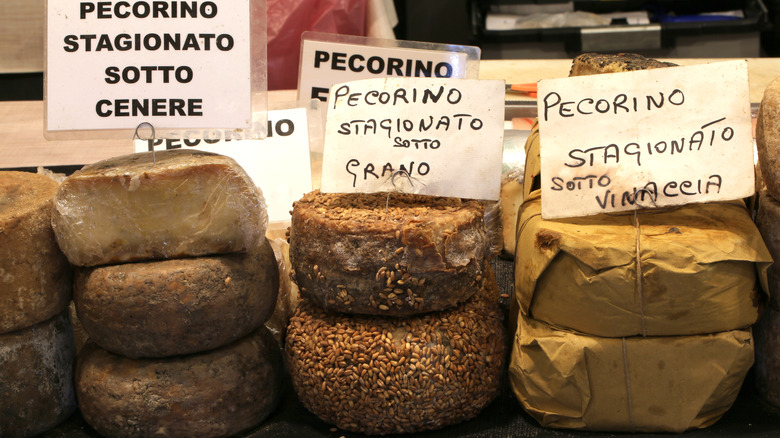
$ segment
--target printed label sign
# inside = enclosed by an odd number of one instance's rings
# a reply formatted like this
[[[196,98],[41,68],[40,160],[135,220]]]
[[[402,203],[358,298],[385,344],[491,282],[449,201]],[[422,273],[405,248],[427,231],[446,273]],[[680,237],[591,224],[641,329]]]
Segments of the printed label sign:
[[[334,85],[330,95],[323,159],[322,191],[340,193],[394,191],[497,201],[499,196],[502,161],[504,82],[461,79],[426,79],[386,78],[364,80]]]
[[[754,193],[754,160],[747,67],[746,61],[730,61],[710,64],[547,80],[538,83],[538,100],[542,188],[542,217],[559,218],[741,198]]]
[[[466,78],[467,53],[403,48],[394,48],[309,40],[304,40],[301,55],[301,75],[299,83],[299,98],[326,100],[331,86],[337,83],[377,77],[419,77],[442,78]]]
[[[166,128],[249,128],[251,116],[250,23],[249,0],[188,2],[176,1],[94,2],[70,0],[50,0],[47,11],[47,131],[70,130],[133,129],[143,122]]]
[[[226,155],[236,160],[263,192],[266,202],[270,221],[289,221],[292,204],[306,193],[312,190],[312,185],[306,110],[302,108],[273,111],[268,112],[268,136],[262,140],[135,140],[135,152],[172,149],[189,148]]]

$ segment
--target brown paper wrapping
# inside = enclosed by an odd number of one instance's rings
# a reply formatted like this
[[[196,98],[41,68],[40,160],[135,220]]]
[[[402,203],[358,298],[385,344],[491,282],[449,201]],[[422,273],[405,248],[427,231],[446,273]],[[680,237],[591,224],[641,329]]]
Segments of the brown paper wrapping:
[[[766,295],[758,285],[758,276],[766,287],[766,271],[772,259],[755,225],[741,202],[686,205],[676,209],[643,211],[636,214],[604,215],[553,221],[541,219],[541,194],[535,190],[524,203],[518,223],[517,254],[515,270],[516,305],[532,318],[597,336],[617,337],[638,335],[653,336],[703,334],[742,328],[755,323]]]
[[[515,337],[509,370],[510,382],[516,396],[528,413],[544,426],[549,427],[611,431],[652,432],[680,432],[694,428],[704,428],[718,420],[731,406],[753,361],[753,346],[750,330],[741,330],[694,336],[611,338],[593,337],[553,327],[521,315]]]

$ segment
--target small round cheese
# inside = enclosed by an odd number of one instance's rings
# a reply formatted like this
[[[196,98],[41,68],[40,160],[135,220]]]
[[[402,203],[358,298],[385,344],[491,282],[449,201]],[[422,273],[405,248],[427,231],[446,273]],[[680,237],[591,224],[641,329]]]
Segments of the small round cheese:
[[[67,310],[52,318],[27,328],[0,335],[0,437],[26,437],[35,435],[53,428],[68,418],[76,409],[73,379],[74,349],[73,333]]]
[[[762,178],[770,195],[776,199],[780,199],[780,78],[776,78],[768,84],[764,92],[756,122],[756,145],[758,157],[758,165],[760,169]]]
[[[281,353],[275,339],[263,326],[251,334],[222,348],[205,353],[162,359],[132,359],[110,353],[97,347],[94,343],[88,343],[79,355],[76,371],[76,389],[80,410],[85,420],[101,435],[114,438],[159,436],[197,438],[230,436],[256,426],[270,414],[280,399],[282,371]]]
[[[111,265],[78,269],[74,280],[74,299],[80,322],[92,341],[109,351],[129,357],[162,357],[200,352],[220,347],[246,335],[271,317],[277,299],[279,275],[275,257],[269,242],[265,241],[256,251],[216,256]]]
[[[348,313],[404,316],[451,308],[471,297],[478,288],[485,271],[486,259],[490,250],[490,240],[484,224],[485,204],[475,201],[398,193],[350,194],[324,194],[315,190],[293,204],[290,234],[290,255],[293,279],[300,289],[301,294],[323,308]]]
[[[60,184],[45,176],[27,172],[1,171],[0,176],[0,334],[31,326],[51,318],[64,310],[71,299],[71,267],[58,246],[51,225],[52,199]]]

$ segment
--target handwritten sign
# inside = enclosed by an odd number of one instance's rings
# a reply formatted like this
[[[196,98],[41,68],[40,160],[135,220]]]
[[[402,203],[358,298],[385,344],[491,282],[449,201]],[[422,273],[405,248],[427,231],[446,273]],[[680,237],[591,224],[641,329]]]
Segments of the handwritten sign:
[[[431,195],[491,200],[497,200],[499,195],[502,158],[504,82],[461,79],[429,79],[386,78],[364,80],[334,85],[330,95],[323,158],[322,192],[376,192],[392,190]]]
[[[46,131],[133,129],[144,121],[158,128],[206,128],[251,129],[253,84],[250,39],[250,0],[227,2],[138,1],[128,2],[58,0],[48,2],[47,36],[46,115]]]
[[[263,192],[270,221],[289,221],[292,204],[304,194],[312,190],[312,184],[306,111],[304,108],[270,111],[268,115],[268,136],[262,140],[181,140],[173,139],[135,140],[135,152],[141,152],[155,150],[190,148],[226,155],[236,160]]]
[[[362,79],[384,77],[466,78],[478,79],[478,61],[480,51],[478,47],[449,45],[392,40],[392,41],[346,36],[334,36],[315,33],[306,33],[302,42],[300,75],[299,80],[299,98],[326,100],[331,86],[335,84]],[[309,38],[321,38],[342,40],[344,41],[318,40]],[[381,44],[393,44],[389,48]]]
[[[754,162],[747,68],[747,61],[731,61],[709,64],[539,81],[538,105],[540,129],[542,193],[542,217],[559,218],[740,198],[750,196],[754,191]]]

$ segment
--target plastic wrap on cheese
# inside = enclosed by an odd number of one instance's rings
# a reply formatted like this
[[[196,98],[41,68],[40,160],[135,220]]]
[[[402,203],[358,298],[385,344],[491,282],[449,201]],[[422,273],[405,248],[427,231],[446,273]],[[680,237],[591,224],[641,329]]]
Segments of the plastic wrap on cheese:
[[[120,156],[86,166],[66,179],[55,196],[52,223],[59,246],[72,264],[82,266],[238,252],[254,247],[265,237],[268,220],[264,196],[243,169],[230,157],[194,150],[169,150]]]

